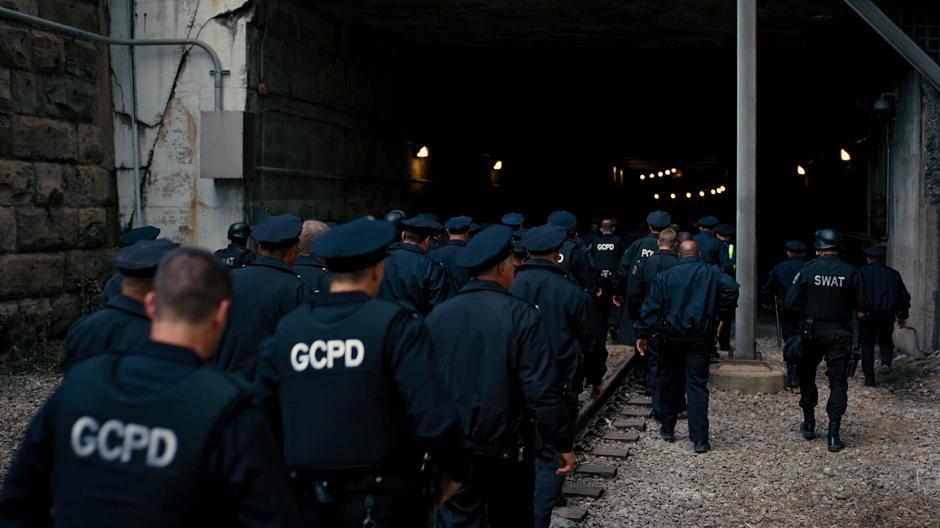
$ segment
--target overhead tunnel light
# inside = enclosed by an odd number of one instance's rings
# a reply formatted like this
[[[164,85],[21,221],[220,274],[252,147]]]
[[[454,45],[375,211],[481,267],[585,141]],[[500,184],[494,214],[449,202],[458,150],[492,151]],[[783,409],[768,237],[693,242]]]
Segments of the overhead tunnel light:
[[[501,160],[497,160],[493,166],[493,170],[502,170],[503,166],[503,164]]]
[[[658,178],[659,177],[663,177],[664,176],[664,172],[661,171],[657,173]]]
[[[803,175],[807,174],[806,173],[805,169],[800,165],[797,165],[797,174],[802,176]]]
[[[715,189],[712,189],[710,192],[711,195],[716,195],[717,193]]]
[[[660,195],[658,193],[654,194],[654,200],[658,200],[660,199]]]
[[[687,192],[686,194],[686,198],[691,198],[692,196],[691,192]]]
[[[416,157],[421,158],[427,158],[429,155],[429,150],[427,146],[422,146],[418,151],[416,155]]]
[[[671,193],[670,196],[670,198],[674,200],[676,199],[676,195],[675,193]]]
[[[646,176],[642,174],[641,174],[639,178],[641,181],[646,179]]]
[[[705,196],[705,192],[704,191],[700,191],[699,194],[700,197],[704,197]]]
[[[851,161],[851,156],[847,150],[843,148],[843,149],[840,150],[840,157],[842,161]]]

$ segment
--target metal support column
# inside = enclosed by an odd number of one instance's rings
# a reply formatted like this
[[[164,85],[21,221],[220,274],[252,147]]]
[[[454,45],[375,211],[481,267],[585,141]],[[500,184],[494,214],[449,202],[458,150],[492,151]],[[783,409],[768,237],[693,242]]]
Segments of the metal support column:
[[[735,359],[755,359],[756,279],[756,76],[756,0],[737,0],[737,146],[736,177],[737,211],[736,215],[737,247],[736,277],[741,286],[735,326]]]

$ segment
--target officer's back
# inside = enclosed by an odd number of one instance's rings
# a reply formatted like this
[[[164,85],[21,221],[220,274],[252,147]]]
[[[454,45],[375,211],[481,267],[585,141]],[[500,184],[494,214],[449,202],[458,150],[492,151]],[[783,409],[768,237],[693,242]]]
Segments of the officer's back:
[[[718,219],[713,216],[704,216],[698,220],[700,232],[693,235],[693,239],[697,244],[704,261],[711,264],[722,264],[723,260],[722,255],[722,247],[721,243],[714,233],[715,229],[718,224]]]
[[[601,224],[599,233],[594,236],[590,242],[590,248],[593,265],[603,279],[611,279],[616,270],[625,249],[622,245],[622,240],[618,235],[614,234],[612,224],[609,219],[604,219]]]
[[[597,283],[594,266],[591,260],[591,255],[584,245],[576,241],[577,231],[577,219],[575,215],[567,211],[554,211],[549,215],[547,223],[567,230],[568,236],[560,248],[559,265],[582,289],[593,294],[597,289]]]
[[[794,283],[786,298],[786,308],[800,310],[804,317],[815,321],[817,329],[833,328],[845,331],[849,330],[854,309],[860,302],[859,295],[858,276],[855,268],[841,259],[838,255],[824,255],[806,263],[795,278]]]
[[[64,368],[67,372],[76,362],[117,349],[132,349],[146,342],[150,333],[150,319],[145,310],[144,299],[153,288],[153,279],[161,258],[179,246],[166,239],[153,240],[143,240],[119,250],[112,262],[123,278],[121,285],[122,291],[107,302],[103,308],[78,320],[70,327],[65,340]]]
[[[658,240],[658,247],[656,252],[648,257],[639,261],[636,270],[628,279],[627,292],[627,306],[631,319],[636,320],[639,316],[639,310],[650,288],[652,282],[659,273],[677,264],[679,260],[675,248],[678,236],[674,230],[666,228],[660,234]]]
[[[9,472],[0,501],[0,520],[12,525],[96,526],[296,526],[299,517],[283,464],[278,460],[271,431],[244,384],[205,365],[225,325],[229,274],[213,256],[201,250],[182,249],[165,259],[156,278],[155,292],[148,300],[148,312],[155,317],[149,342],[119,355],[102,355],[77,364],[34,419]]]
[[[618,266],[618,277],[621,283],[617,290],[625,289],[627,278],[634,273],[636,266],[641,259],[647,258],[655,253],[658,249],[658,243],[659,233],[671,224],[672,219],[670,214],[664,211],[653,211],[647,215],[646,221],[650,232],[644,236],[633,241],[624,252]]]
[[[247,246],[248,239],[251,233],[251,228],[246,224],[242,222],[234,222],[228,229],[227,236],[230,241],[229,245],[225,248],[216,251],[215,256],[224,264],[231,269],[241,268],[255,260],[256,256]]]
[[[906,320],[910,303],[910,296],[899,272],[884,263],[884,247],[876,247],[866,249],[868,264],[857,269],[862,289],[862,301],[861,306],[867,312],[878,315],[887,315],[896,316],[900,320]]]
[[[223,370],[238,373],[248,380],[253,379],[257,363],[257,348],[262,338],[273,333],[279,319],[303,301],[307,288],[290,266],[298,254],[298,240],[302,227],[301,219],[293,215],[282,215],[266,219],[253,228],[253,236],[259,245],[259,257],[248,266],[232,271],[232,305],[229,312],[228,326],[219,347],[219,351],[214,361]]]
[[[403,232],[401,241],[391,246],[385,266],[385,275],[379,295],[382,299],[399,304],[407,309],[426,315],[434,306],[453,296],[453,284],[443,264],[434,260],[427,254],[430,246],[430,237],[438,224],[421,217],[416,217],[399,222]]]
[[[558,376],[552,351],[540,326],[539,313],[535,307],[511,295],[506,289],[512,285],[515,265],[519,263],[512,254],[512,230],[506,226],[491,226],[475,237],[461,255],[458,264],[470,269],[475,278],[453,298],[437,306],[427,318],[427,326],[438,352],[437,365],[443,381],[457,405],[464,430],[474,455],[474,471],[471,482],[440,510],[439,519],[446,526],[481,526],[486,510],[493,526],[533,526],[534,485],[533,481],[532,436],[525,418],[527,410],[536,418],[538,428],[546,442],[565,454],[561,474],[570,472],[574,465],[572,425],[555,384]]]
[[[360,219],[335,229],[313,244],[314,252],[324,257],[332,273],[331,291],[318,294],[314,302],[302,305],[281,320],[274,335],[264,342],[258,384],[269,412],[283,428],[284,455],[304,496],[308,520],[319,526],[366,526],[374,520],[378,526],[415,526],[426,518],[429,499],[422,497],[423,478],[417,471],[425,448],[450,479],[464,480],[464,464],[460,456],[461,427],[456,411],[432,366],[433,347],[420,318],[393,303],[372,298],[378,293],[387,247],[394,237],[394,227],[383,220]]]
[[[467,284],[470,280],[470,272],[456,264],[457,258],[466,246],[469,239],[472,220],[469,216],[460,216],[451,218],[444,224],[450,237],[446,244],[430,252],[431,258],[443,264],[446,268],[452,280],[457,291]]]
[[[763,295],[780,303],[784,301],[793,284],[793,280],[806,264],[805,255],[807,247],[803,241],[791,240],[785,244],[787,259],[774,265],[762,290]]]

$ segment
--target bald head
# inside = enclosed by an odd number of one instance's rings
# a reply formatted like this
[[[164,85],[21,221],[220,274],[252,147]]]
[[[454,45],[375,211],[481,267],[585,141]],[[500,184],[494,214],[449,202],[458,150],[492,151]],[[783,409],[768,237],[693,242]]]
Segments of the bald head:
[[[602,234],[608,235],[613,233],[614,227],[614,222],[609,219],[603,219],[600,225],[600,230]]]
[[[700,250],[698,244],[693,240],[687,240],[682,242],[679,246],[679,251],[678,251],[680,259],[682,258],[700,256]]]

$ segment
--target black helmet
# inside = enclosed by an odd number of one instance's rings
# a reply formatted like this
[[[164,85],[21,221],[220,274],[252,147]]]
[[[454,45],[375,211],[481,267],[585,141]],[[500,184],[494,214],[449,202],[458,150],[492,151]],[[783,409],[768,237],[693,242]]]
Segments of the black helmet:
[[[400,210],[396,209],[388,212],[385,216],[385,220],[391,223],[397,227],[400,221],[406,217],[405,213]]]
[[[242,222],[237,222],[230,225],[228,232],[228,239],[246,239],[250,236],[251,232],[251,228],[246,224]]]
[[[841,246],[843,241],[843,237],[839,231],[835,229],[828,228],[815,231],[815,249],[818,250],[837,248]]]

